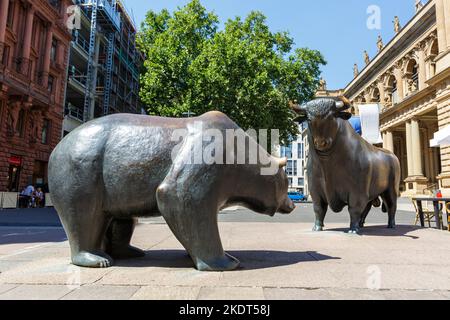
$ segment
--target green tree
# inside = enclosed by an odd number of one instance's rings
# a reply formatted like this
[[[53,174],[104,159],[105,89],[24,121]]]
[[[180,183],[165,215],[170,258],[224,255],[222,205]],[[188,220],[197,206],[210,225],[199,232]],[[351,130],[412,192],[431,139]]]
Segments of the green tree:
[[[138,46],[146,54],[145,71],[141,78],[141,100],[149,106],[150,114],[166,116],[179,116],[183,113],[189,111],[199,114],[213,110],[222,111],[235,121],[244,129],[279,129],[283,142],[298,133],[297,125],[292,121],[294,116],[289,108],[289,102],[296,100],[300,103],[312,99],[319,84],[320,68],[325,62],[320,52],[303,48],[293,50],[294,42],[287,32],[272,33],[267,26],[265,15],[254,11],[244,20],[238,17],[227,21],[223,30],[218,31],[218,19],[216,15],[207,11],[198,0],[194,0],[171,15],[166,10],[158,14],[152,12],[148,13],[138,37]]]

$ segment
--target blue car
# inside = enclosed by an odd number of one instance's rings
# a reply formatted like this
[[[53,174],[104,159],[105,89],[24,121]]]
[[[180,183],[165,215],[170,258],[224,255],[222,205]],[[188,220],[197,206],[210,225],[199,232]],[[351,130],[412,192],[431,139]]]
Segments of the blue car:
[[[298,192],[290,192],[289,191],[288,196],[293,202],[303,202],[307,201],[307,197],[304,195]]]

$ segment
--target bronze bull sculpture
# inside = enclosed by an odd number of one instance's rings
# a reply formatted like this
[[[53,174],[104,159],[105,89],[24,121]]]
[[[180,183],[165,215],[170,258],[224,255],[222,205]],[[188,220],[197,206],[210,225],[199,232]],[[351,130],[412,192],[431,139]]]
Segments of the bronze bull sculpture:
[[[400,164],[398,158],[391,152],[371,145],[356,133],[348,121],[352,115],[345,111],[352,107],[346,98],[318,98],[302,106],[294,106],[293,109],[298,115],[297,121],[301,123],[307,121],[308,125],[309,157],[307,166],[310,191],[312,197],[316,219],[314,231],[322,231],[324,227],[324,220],[329,206],[335,212],[341,212],[345,206],[348,206],[351,220],[349,233],[358,233],[365,223],[366,218],[372,207],[380,205],[379,196],[383,201],[383,211],[387,212],[389,217],[388,228],[395,228],[395,218],[399,193],[400,175]]]

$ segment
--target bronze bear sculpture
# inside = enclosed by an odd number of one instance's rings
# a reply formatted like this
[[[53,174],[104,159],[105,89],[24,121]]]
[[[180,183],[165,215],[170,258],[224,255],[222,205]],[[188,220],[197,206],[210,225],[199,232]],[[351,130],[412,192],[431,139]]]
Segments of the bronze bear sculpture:
[[[192,147],[201,137],[201,130],[216,129],[224,134],[227,129],[239,130],[238,126],[225,115],[219,112],[211,112],[196,118],[180,119],[125,114],[111,115],[88,122],[67,135],[54,150],[49,160],[49,184],[52,200],[67,234],[71,249],[72,263],[79,266],[97,268],[112,266],[113,259],[141,257],[146,253],[129,245],[138,217],[163,217],[173,233],[190,255],[196,268],[201,271],[226,271],[236,269],[239,264],[238,260],[224,252],[218,229],[218,211],[229,206],[241,205],[259,213],[272,216],[277,212],[288,214],[296,207],[287,195],[288,181],[283,168],[288,160],[276,158],[264,153],[271,163],[276,163],[276,173],[272,175],[261,175],[262,164],[196,164],[186,161]],[[189,128],[189,134],[183,140],[182,144],[172,139],[174,130]],[[231,153],[224,145],[224,154]],[[258,143],[250,138],[249,143]]]
[[[368,214],[373,206],[380,206],[379,196],[383,201],[383,211],[388,213],[388,228],[395,228],[395,220],[400,181],[400,163],[397,157],[390,151],[378,148],[370,144],[357,134],[348,121],[352,115],[345,111],[351,108],[350,102],[343,97],[333,98],[326,97],[315,99],[302,106],[293,106],[294,111],[298,114],[297,122],[308,122],[309,157],[307,166],[310,191],[313,201],[316,218],[314,231],[322,231],[324,226],[324,220],[329,206],[334,212],[340,212],[348,205],[351,220],[349,233],[357,234],[364,225]]]

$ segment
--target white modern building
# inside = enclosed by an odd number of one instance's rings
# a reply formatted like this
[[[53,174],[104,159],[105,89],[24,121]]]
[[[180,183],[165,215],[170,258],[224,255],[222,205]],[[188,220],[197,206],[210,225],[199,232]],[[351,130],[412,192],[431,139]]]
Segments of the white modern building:
[[[297,191],[303,194],[309,194],[306,188],[305,169],[306,165],[305,156],[305,140],[303,132],[304,132],[304,126],[300,124],[299,128],[300,134],[290,145],[281,147],[281,157],[285,157],[288,158],[288,163],[286,167],[286,172],[288,177],[289,183],[289,187],[290,191]]]

